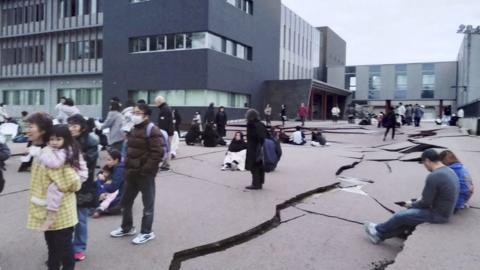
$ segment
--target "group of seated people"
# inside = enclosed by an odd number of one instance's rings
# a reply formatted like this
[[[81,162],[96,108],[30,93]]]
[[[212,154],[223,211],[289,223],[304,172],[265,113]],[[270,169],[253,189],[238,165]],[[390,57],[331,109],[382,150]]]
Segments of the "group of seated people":
[[[242,132],[236,132],[229,146],[223,163],[222,170],[243,171],[245,170],[246,155],[247,149],[247,144],[244,139],[244,136]],[[273,172],[276,168],[280,160],[282,155],[282,151],[280,143],[278,136],[276,131],[267,131],[267,135],[265,141],[263,145],[264,163],[266,172]]]
[[[185,141],[187,145],[203,144],[206,147],[215,147],[219,145],[225,146],[226,143],[221,136],[219,136],[214,123],[207,123],[205,127],[205,131],[202,132],[201,125],[198,121],[193,121],[191,126],[189,130],[185,136]]]
[[[297,126],[294,131],[289,137],[284,131],[280,132],[279,136],[280,142],[295,145],[305,145],[307,142],[306,136],[302,129],[302,128],[303,127]],[[320,129],[314,129],[312,130],[311,139],[311,146],[326,146],[327,142],[325,137],[322,133]]]

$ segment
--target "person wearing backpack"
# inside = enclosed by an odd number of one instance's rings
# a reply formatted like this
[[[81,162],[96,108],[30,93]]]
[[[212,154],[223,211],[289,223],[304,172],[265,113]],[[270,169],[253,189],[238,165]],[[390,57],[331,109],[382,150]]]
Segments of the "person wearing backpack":
[[[111,232],[110,235],[115,238],[134,235],[136,232],[133,221],[132,209],[135,199],[140,191],[142,194],[142,199],[144,208],[140,233],[131,241],[135,244],[143,244],[155,238],[152,228],[154,217],[155,189],[155,177],[159,169],[159,165],[162,161],[164,157],[166,143],[159,128],[150,122],[151,110],[147,104],[137,104],[134,110],[132,119],[134,126],[127,138],[127,149],[126,151],[124,192],[122,200],[122,222],[121,227]]]
[[[272,136],[270,132],[267,132],[265,141],[263,145],[264,154],[265,162],[265,170],[267,173],[272,172],[276,169],[278,162],[279,162],[282,155],[282,151],[280,143],[278,140],[276,140],[274,136]]]
[[[266,136],[266,128],[260,120],[259,113],[255,109],[251,109],[246,112],[247,128],[247,148],[246,165],[246,169],[250,171],[252,175],[252,184],[245,189],[255,190],[261,190],[264,183],[265,174],[264,155],[263,146]]]

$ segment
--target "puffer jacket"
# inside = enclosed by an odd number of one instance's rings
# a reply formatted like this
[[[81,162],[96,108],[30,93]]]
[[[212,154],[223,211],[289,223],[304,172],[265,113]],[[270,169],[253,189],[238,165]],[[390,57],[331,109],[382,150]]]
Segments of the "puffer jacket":
[[[92,208],[97,207],[98,203],[98,198],[96,193],[95,174],[95,170],[98,158],[98,148],[99,140],[95,135],[85,132],[77,138],[77,142],[78,142],[81,148],[81,152],[85,161],[87,165],[88,171],[88,176],[87,180],[83,183],[81,189],[77,192],[76,196],[77,200],[77,206],[83,208]]]
[[[150,175],[156,175],[158,171],[159,165],[163,158],[166,144],[159,128],[155,126],[152,126],[149,137],[147,133],[147,129],[150,122],[145,120],[143,123],[134,126],[134,127],[128,136],[127,147],[127,151],[125,165],[125,170],[127,178],[134,177],[137,175],[141,175],[145,176]]]

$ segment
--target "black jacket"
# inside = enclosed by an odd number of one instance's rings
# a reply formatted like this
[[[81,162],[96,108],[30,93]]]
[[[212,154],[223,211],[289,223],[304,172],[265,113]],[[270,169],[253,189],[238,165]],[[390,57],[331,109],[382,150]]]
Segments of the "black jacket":
[[[85,161],[87,165],[88,171],[88,176],[87,180],[83,183],[81,189],[76,193],[77,201],[77,206],[84,208],[95,208],[98,204],[98,199],[96,190],[95,177],[95,171],[98,158],[98,146],[99,142],[94,136],[87,132],[85,132],[77,138],[77,142],[79,143],[81,152]]]
[[[262,149],[266,136],[266,128],[264,124],[258,120],[254,120],[247,123],[247,146],[246,165],[246,169],[251,170],[254,165],[261,166],[263,158],[261,155],[262,153]]]
[[[214,108],[213,106],[209,106],[206,112],[204,119],[204,123],[211,123],[215,122],[215,113]]]
[[[391,127],[389,128],[395,127],[396,123],[396,116],[394,112],[392,111],[391,111],[384,116],[382,120],[382,125],[387,128]]]
[[[202,139],[203,137],[203,142],[205,147],[215,147],[218,145],[219,137],[216,131],[213,127],[213,124],[207,124],[207,126],[203,134]]]
[[[173,136],[174,133],[174,129],[172,112],[170,108],[167,103],[163,103],[163,104],[159,106],[159,111],[158,120],[157,124],[159,128],[165,131],[166,131],[169,136]]]
[[[219,112],[216,114],[216,118],[215,122],[217,125],[218,126],[226,126],[227,122],[227,116],[225,112]]]

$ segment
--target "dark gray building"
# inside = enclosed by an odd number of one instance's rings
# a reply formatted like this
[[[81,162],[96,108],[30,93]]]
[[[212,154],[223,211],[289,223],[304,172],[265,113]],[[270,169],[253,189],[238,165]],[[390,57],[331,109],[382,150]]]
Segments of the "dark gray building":
[[[60,95],[73,98],[80,109],[88,115],[100,115],[102,100],[102,67],[103,37],[102,33],[103,17],[103,0],[11,0],[0,2],[0,88],[2,101],[9,106],[8,111],[11,116],[18,117],[21,111],[43,111],[52,112]]]
[[[242,117],[246,108],[250,106],[260,108],[264,105],[263,87],[265,80],[278,80],[280,34],[279,30],[281,7],[280,0],[261,1],[187,0],[179,0],[149,1],[105,1],[104,38],[104,106],[111,97],[116,96],[123,100],[130,99],[135,100],[144,99],[151,105],[157,95],[164,95],[171,107],[177,107],[184,117],[191,117],[196,109],[202,111],[212,101],[217,106],[224,105],[232,118]]]

